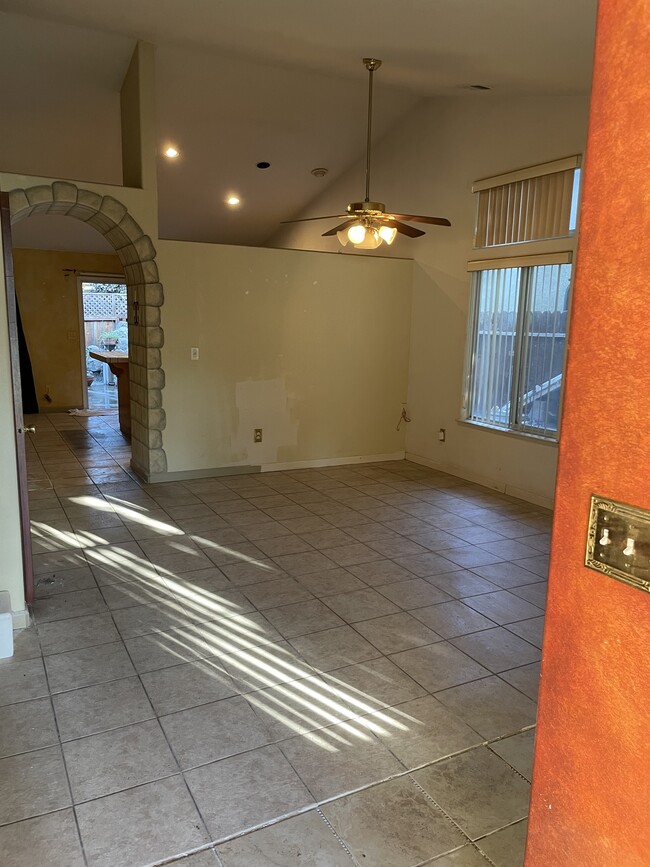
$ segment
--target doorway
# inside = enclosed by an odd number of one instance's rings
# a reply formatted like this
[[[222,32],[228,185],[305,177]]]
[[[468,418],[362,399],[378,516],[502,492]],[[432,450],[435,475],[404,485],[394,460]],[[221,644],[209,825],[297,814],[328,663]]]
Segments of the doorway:
[[[85,409],[104,414],[118,411],[117,377],[111,371],[108,364],[95,357],[98,352],[128,353],[128,304],[126,283],[120,275],[80,275],[78,279],[80,323],[80,345],[82,356],[82,391]]]

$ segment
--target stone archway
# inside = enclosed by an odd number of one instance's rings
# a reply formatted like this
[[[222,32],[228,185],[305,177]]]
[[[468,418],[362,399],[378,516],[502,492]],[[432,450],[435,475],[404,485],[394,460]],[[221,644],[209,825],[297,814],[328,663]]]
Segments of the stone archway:
[[[77,187],[73,182],[56,181],[51,184],[38,185],[25,189],[15,189],[9,193],[12,224],[34,214],[53,214],[74,217],[97,229],[114,248],[123,266],[129,294],[129,355],[132,437],[132,466],[146,481],[154,474],[167,472],[167,458],[162,446],[162,432],[165,427],[165,413],[162,407],[162,392],[165,382],[165,375],[161,365],[161,352],[164,336],[160,323],[160,309],[163,303],[163,291],[155,261],[156,251],[151,240],[129,214],[126,207],[115,198]]]

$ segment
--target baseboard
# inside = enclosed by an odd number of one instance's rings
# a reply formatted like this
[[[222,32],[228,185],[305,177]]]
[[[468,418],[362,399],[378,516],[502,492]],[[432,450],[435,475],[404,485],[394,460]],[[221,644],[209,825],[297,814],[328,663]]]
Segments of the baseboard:
[[[262,472],[284,471],[302,469],[318,468],[356,464],[375,463],[404,460],[406,454],[402,451],[397,453],[385,454],[354,456],[286,462],[279,462],[263,464],[261,468]]]
[[[277,462],[258,465],[240,465],[192,470],[148,474],[139,466],[131,462],[131,469],[146,483],[159,483],[246,474],[328,467],[355,464],[373,463],[404,460],[405,456],[404,452],[385,454],[353,456],[285,462]]]
[[[12,612],[13,628],[14,630],[18,630],[26,628],[30,625],[31,620],[29,612],[26,608],[22,610]]]
[[[242,465],[236,466],[210,468],[195,470],[166,472],[149,474],[146,480],[149,483],[156,483],[176,481],[190,480],[255,473],[261,472],[263,468],[259,465]]]
[[[425,466],[447,474],[488,488],[543,508],[552,510],[554,506],[554,500],[543,495],[513,486],[496,479],[476,473],[454,465],[442,465],[424,456],[406,452],[406,460]]]

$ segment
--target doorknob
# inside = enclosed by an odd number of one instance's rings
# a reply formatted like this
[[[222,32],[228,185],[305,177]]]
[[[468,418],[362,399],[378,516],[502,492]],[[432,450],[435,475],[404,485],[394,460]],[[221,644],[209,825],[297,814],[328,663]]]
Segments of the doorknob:
[[[36,433],[36,428],[33,426],[29,426],[31,427],[27,427],[19,428],[18,431],[20,433]]]

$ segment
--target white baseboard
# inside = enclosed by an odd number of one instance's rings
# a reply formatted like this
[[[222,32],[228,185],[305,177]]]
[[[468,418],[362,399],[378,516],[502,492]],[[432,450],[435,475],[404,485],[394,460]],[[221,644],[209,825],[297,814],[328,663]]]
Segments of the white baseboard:
[[[405,454],[402,450],[401,452],[386,454],[340,457],[334,458],[262,464],[261,468],[261,472],[286,471],[291,470],[328,467],[355,464],[387,462],[392,461],[399,461],[405,459]]]
[[[27,628],[30,624],[31,620],[30,615],[27,609],[12,612],[13,628],[15,630]]]
[[[480,485],[541,507],[552,510],[554,506],[554,500],[538,493],[508,485],[502,481],[470,471],[455,465],[443,465],[424,456],[406,452],[406,460],[419,464]]]

